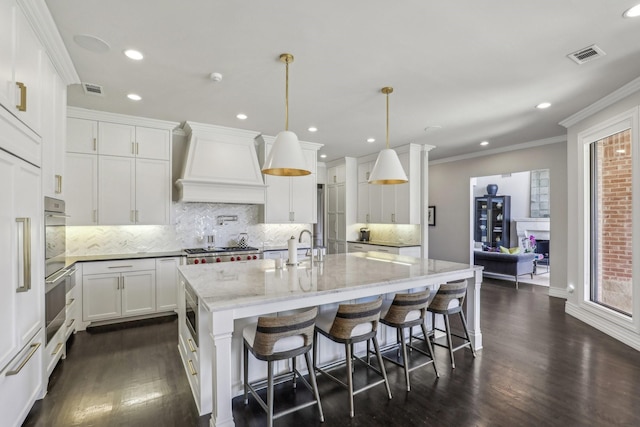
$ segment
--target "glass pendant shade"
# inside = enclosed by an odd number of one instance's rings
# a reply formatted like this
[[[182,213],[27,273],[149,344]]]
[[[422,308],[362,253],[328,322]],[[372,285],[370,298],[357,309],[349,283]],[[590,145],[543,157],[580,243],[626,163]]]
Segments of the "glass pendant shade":
[[[281,131],[277,136],[268,154],[262,170],[266,174],[280,176],[301,176],[308,175],[312,172],[308,168],[301,146],[295,133],[290,131]]]
[[[371,184],[380,184],[384,185],[393,184],[400,184],[407,183],[408,179],[401,164],[397,154],[393,149],[387,148],[380,151],[368,181]]]

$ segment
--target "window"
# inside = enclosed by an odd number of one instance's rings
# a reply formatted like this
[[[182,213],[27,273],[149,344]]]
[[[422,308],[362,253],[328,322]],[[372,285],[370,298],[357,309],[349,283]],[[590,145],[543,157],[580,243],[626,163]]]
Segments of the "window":
[[[591,143],[589,148],[590,160],[590,300],[596,303],[631,317],[633,302],[633,289],[632,272],[633,260],[632,219],[633,215],[632,204],[632,158],[631,129],[626,129]]]

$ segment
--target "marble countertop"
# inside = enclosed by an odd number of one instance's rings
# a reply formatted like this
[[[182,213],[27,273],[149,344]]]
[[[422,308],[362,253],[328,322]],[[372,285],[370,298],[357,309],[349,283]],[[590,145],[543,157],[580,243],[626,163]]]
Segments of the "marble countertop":
[[[437,281],[439,276],[445,280],[451,273],[464,272],[472,273],[483,268],[476,266],[437,260],[425,260],[412,257],[376,252],[362,253],[326,255],[324,263],[315,262],[312,269],[308,260],[296,266],[286,266],[282,269],[276,269],[274,260],[260,260],[230,263],[199,265],[181,265],[179,270],[205,305],[209,311],[220,311],[288,300],[292,298],[314,297],[319,295],[364,289],[384,285],[423,279]]]
[[[68,267],[78,262],[106,261],[115,260],[136,259],[155,258],[176,257],[185,256],[186,254],[181,250],[177,251],[161,252],[139,252],[133,253],[111,254],[92,255],[82,256],[67,256],[65,259],[65,267]]]
[[[372,241],[361,241],[355,240],[357,241],[348,241],[348,243],[365,244],[381,246],[394,247],[400,248],[407,247],[418,247],[421,245],[419,244],[407,243],[389,242],[370,240]]]

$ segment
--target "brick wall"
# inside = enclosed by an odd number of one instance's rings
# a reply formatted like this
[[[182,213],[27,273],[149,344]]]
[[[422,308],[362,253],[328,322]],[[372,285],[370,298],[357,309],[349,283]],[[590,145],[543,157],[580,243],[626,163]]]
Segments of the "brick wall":
[[[599,282],[601,286],[600,302],[631,314],[632,268],[632,166],[630,130],[628,130],[609,137],[598,142],[598,165],[600,173],[598,183],[599,202],[598,207],[599,232],[598,247],[599,256],[598,260]]]

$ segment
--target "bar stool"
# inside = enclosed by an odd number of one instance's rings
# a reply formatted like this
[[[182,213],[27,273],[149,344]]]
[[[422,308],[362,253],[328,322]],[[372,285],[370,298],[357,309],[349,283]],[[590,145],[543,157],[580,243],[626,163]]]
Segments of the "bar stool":
[[[424,291],[411,294],[406,293],[402,294],[396,294],[393,301],[386,300],[381,309],[381,317],[380,322],[388,326],[396,329],[398,337],[396,349],[400,348],[402,352],[402,363],[383,355],[383,357],[391,362],[404,368],[407,391],[410,391],[410,385],[409,372],[432,363],[436,377],[440,377],[435,363],[435,357],[433,348],[429,339],[425,323],[426,311],[430,294],[430,288]],[[414,326],[420,326],[423,332],[427,346],[428,353],[412,345],[411,341],[407,344],[405,340],[405,329],[409,328],[411,337],[411,331]],[[410,368],[407,353],[407,347],[429,357],[427,361],[414,366]]]
[[[332,341],[345,344],[347,380],[347,384],[328,372],[343,365],[334,363],[322,368],[317,366],[317,345],[314,350],[313,366],[315,370],[325,375],[349,391],[350,417],[354,417],[354,395],[380,384],[385,384],[389,399],[392,397],[390,388],[376,336],[382,301],[382,297],[378,297],[375,301],[355,304],[340,304],[336,313],[320,314],[316,320],[315,335],[317,341],[318,332]],[[353,383],[353,369],[352,362],[354,358],[360,361],[383,378],[354,390]],[[355,356],[353,352],[353,344],[367,341],[367,361]],[[370,364],[368,359],[369,339],[373,342],[379,366],[379,370]]]
[[[466,321],[462,308],[466,294],[467,284],[467,280],[461,280],[440,285],[440,286],[434,298],[429,305],[427,310],[432,313],[432,319],[433,331],[438,330],[446,333],[446,337],[447,345],[439,343],[434,340],[433,344],[441,347],[448,348],[453,369],[455,369],[454,351],[467,347],[470,348],[474,358],[476,354],[469,336]],[[464,332],[464,336],[453,334],[450,327],[449,315],[456,314],[457,312],[460,316]],[[439,329],[435,327],[435,314],[440,314],[444,316],[445,330]],[[464,343],[454,347],[452,341],[452,336],[462,339]]]
[[[244,343],[243,347],[244,357],[244,403],[248,405],[248,390],[254,396],[260,405],[267,413],[269,427],[273,426],[273,420],[306,407],[317,404],[321,422],[324,422],[324,418],[315,376],[309,354],[313,341],[313,333],[318,309],[314,308],[303,312],[288,316],[270,317],[259,317],[258,322],[246,326],[243,330]],[[315,400],[302,404],[281,412],[274,414],[274,381],[285,380],[292,377],[293,387],[296,388],[296,377],[300,378],[307,388],[314,393]],[[248,355],[249,351],[259,360],[266,361],[268,365],[267,380],[267,403],[260,397],[254,387],[265,382],[250,384],[248,380]],[[292,371],[276,377],[273,372],[273,362],[292,358]],[[297,371],[295,357],[304,354],[311,384]]]

